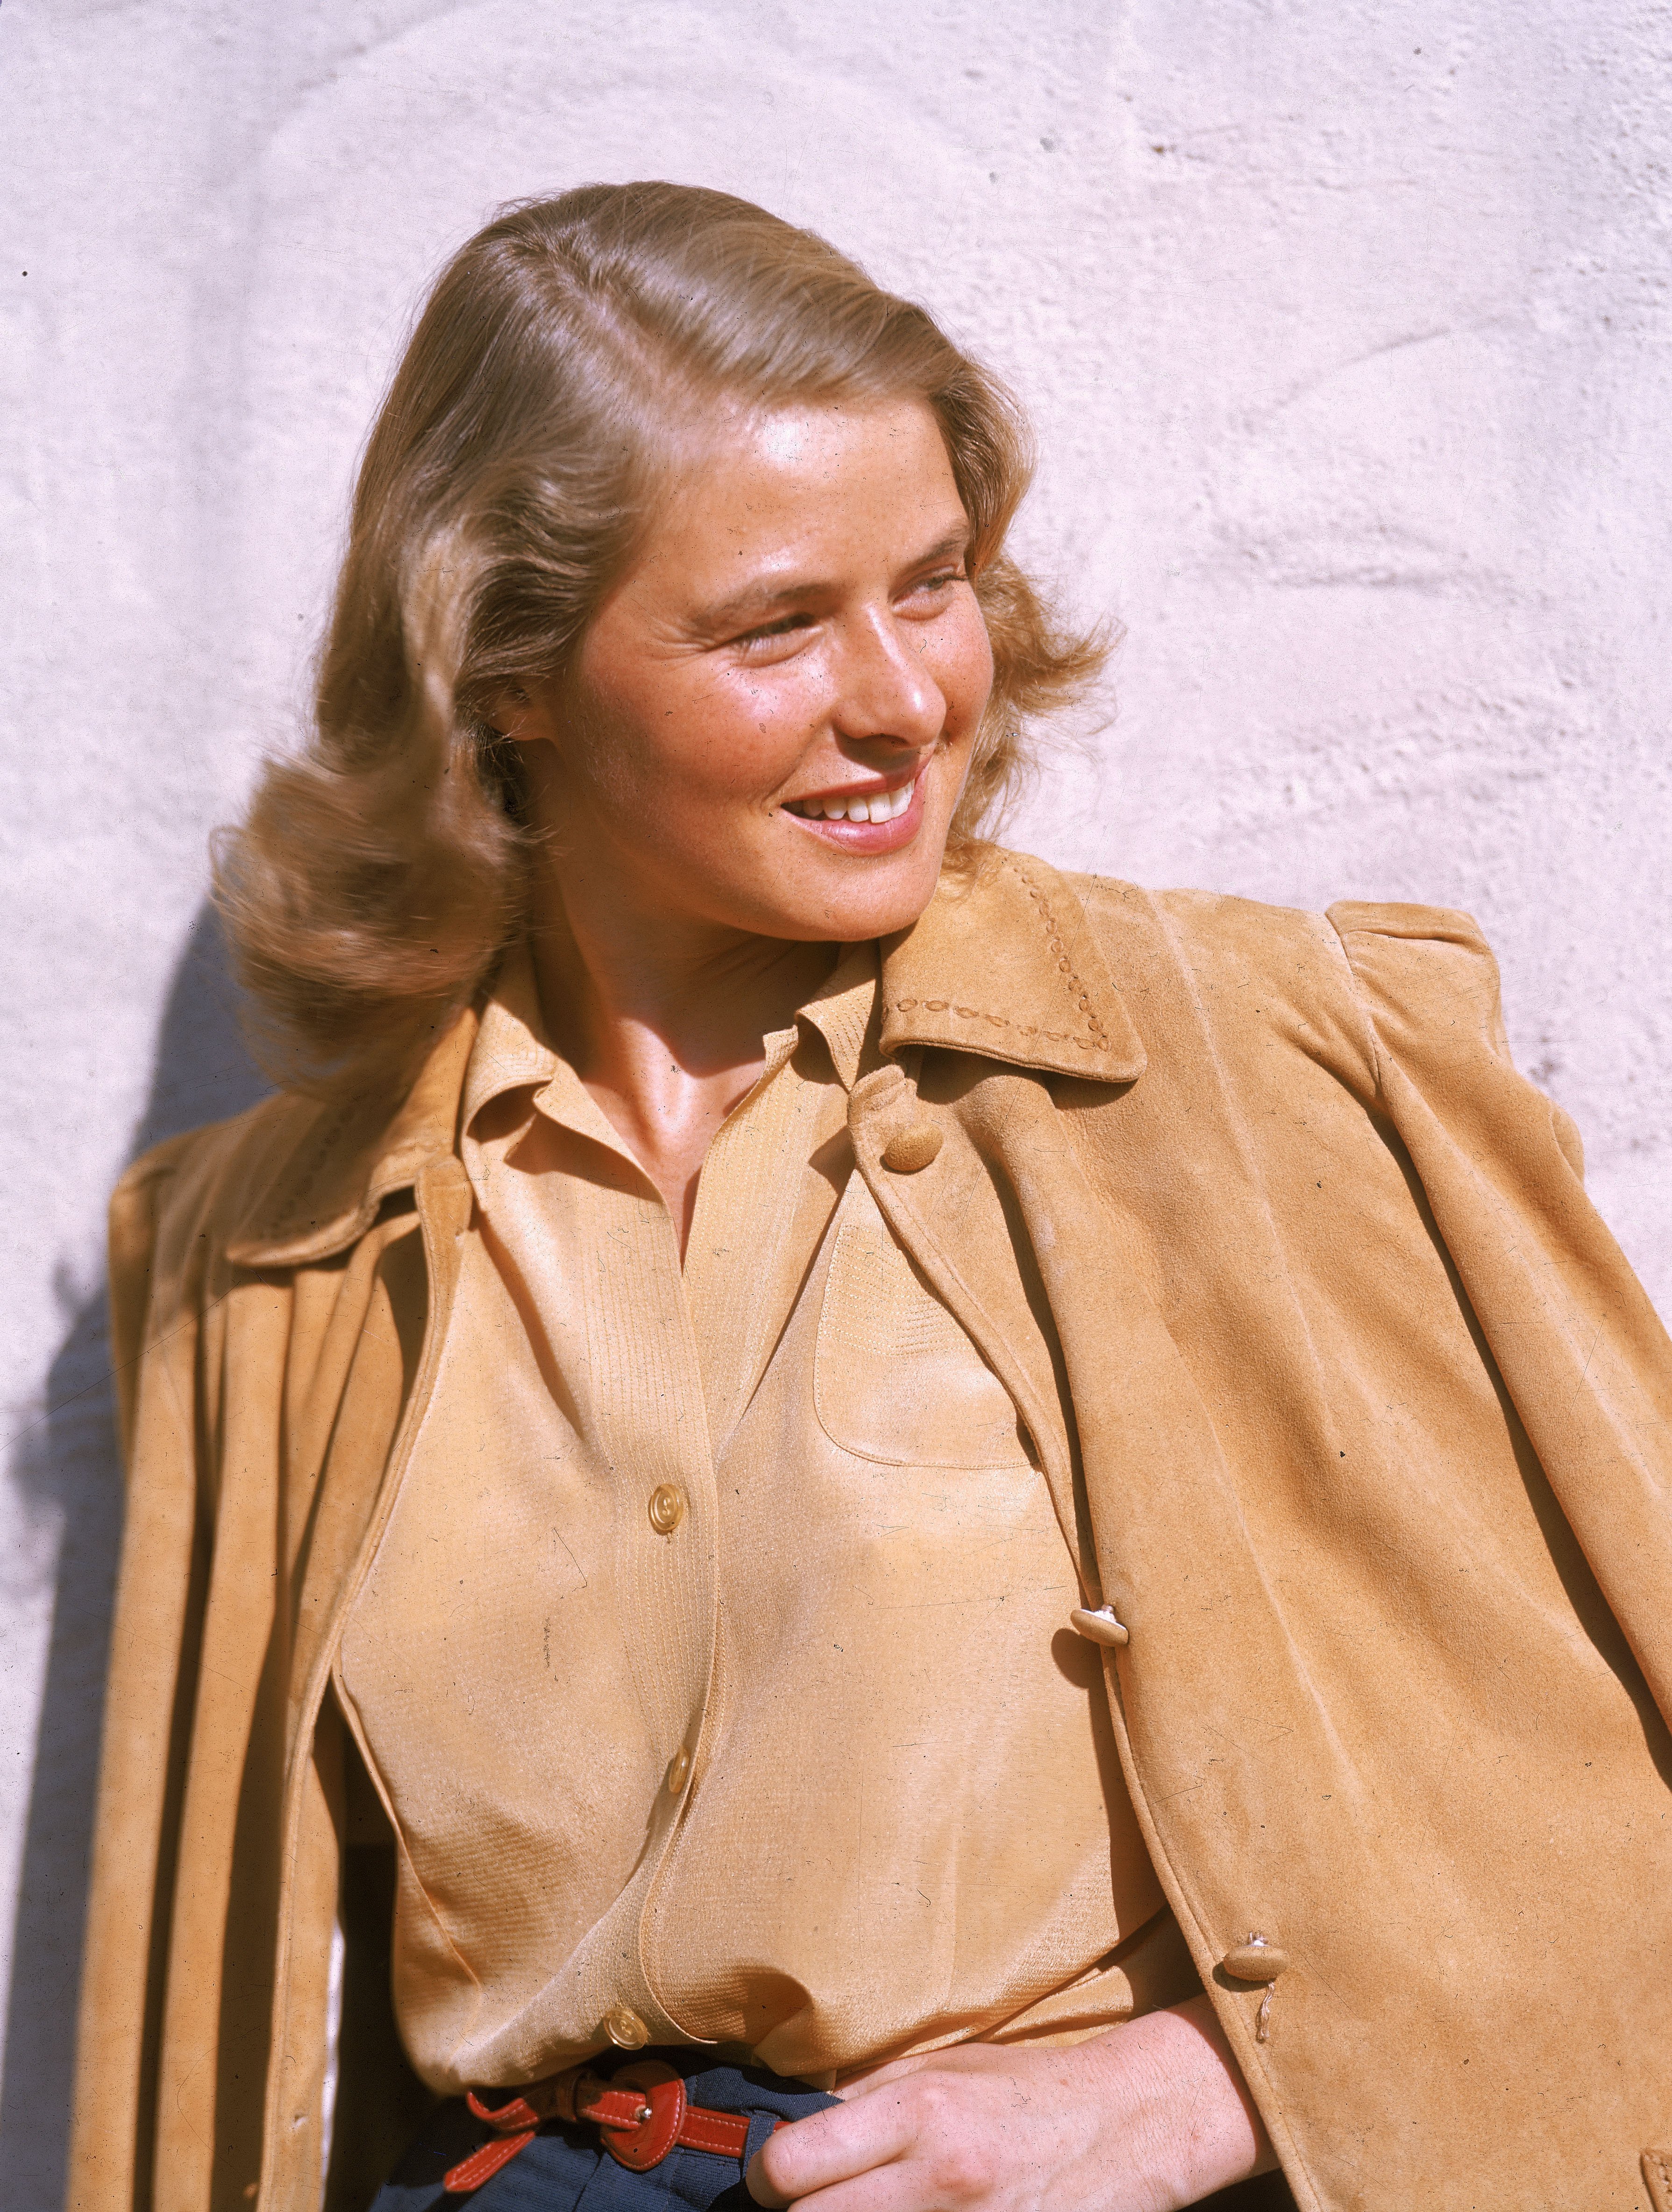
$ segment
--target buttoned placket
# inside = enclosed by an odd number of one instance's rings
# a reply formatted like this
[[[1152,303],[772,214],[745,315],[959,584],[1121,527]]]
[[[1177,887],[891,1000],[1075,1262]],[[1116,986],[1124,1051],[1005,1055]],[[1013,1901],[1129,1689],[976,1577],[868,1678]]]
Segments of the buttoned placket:
[[[756,1254],[744,1270],[736,1254],[707,1252],[709,1213],[700,1183],[684,1267],[668,1206],[568,1066],[546,1055],[548,1078],[532,1103],[545,1118],[608,1152],[626,1167],[635,1188],[612,1194],[622,1217],[615,1228],[587,1240],[583,1255],[588,1374],[610,1380],[587,1407],[587,1422],[622,1487],[618,1527],[635,1624],[629,1657],[641,1706],[654,1723],[663,1778],[648,1810],[646,1848],[632,1881],[588,1940],[584,1984],[602,2031],[620,2047],[636,2048],[651,2039],[698,2041],[662,2003],[644,1950],[657,1888],[685,1825],[712,1742],[714,1666],[718,1613],[716,1445],[709,1409],[717,1395],[735,1413],[744,1401],[773,1285],[769,1255]],[[717,1130],[704,1170],[710,1191],[729,1147],[753,1139],[751,1123],[800,1041],[799,1026],[768,1036],[763,1073]],[[716,1283],[700,1286],[709,1297],[745,1285],[745,1310],[733,1314],[707,1377],[686,1272],[693,1258],[716,1262]],[[717,1370],[736,1367],[732,1389],[716,1391]],[[650,1359],[623,1359],[621,1346],[630,1339]],[[777,1207],[774,1243],[781,1241],[787,1204]]]
[[[717,1512],[717,1468],[727,1439],[741,1417],[775,1339],[777,1308],[793,1294],[779,1279],[779,1257],[788,1233],[793,1202],[784,1192],[773,1208],[767,1246],[745,1255],[710,1244],[716,1189],[728,1166],[727,1154],[739,1146],[769,1142],[774,1163],[805,1156],[808,1119],[818,1111],[816,1090],[807,1085],[782,1101],[792,1127],[762,1131],[751,1118],[769,1109],[782,1094],[769,1094],[803,1038],[799,1024],[766,1037],[763,1073],[717,1130],[699,1182],[684,1267],[679,1267],[674,1224],[663,1208],[662,1257],[680,1300],[683,1349],[690,1364],[696,1404],[702,1412],[700,1484],[703,1515]],[[639,1956],[647,1990],[656,1986],[654,1960],[647,1955],[658,1899],[693,1810],[696,1792],[714,1745],[714,1673],[719,1591],[712,1539],[704,1589],[707,1609],[707,1672],[691,1727],[672,1757],[666,1778],[652,1869],[641,1910]],[[721,1299],[731,1306],[714,1327],[712,1316]],[[847,1082],[837,1053],[836,1079]]]

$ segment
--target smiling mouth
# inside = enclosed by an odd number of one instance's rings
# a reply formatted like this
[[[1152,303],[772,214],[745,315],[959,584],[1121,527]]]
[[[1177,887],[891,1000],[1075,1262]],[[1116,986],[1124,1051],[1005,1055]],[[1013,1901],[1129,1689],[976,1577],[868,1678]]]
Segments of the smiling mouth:
[[[844,794],[829,794],[785,803],[785,811],[806,819],[878,823],[891,822],[904,813],[910,805],[918,777],[915,774],[895,787]]]

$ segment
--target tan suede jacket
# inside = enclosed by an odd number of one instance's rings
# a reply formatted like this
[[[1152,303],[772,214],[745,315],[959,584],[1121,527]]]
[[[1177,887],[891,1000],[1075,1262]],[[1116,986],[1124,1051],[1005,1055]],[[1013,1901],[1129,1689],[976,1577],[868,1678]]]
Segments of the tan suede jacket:
[[[1672,2154],[1672,1345],[1582,1190],[1572,1127],[1508,1060],[1491,956],[1467,917],[1425,908],[1341,905],[1324,918],[1190,892],[1159,896],[998,854],[884,950],[884,1067],[859,1082],[850,1108],[857,1163],[894,1233],[1014,1395],[1079,1555],[1087,1606],[1110,1606],[1130,1633],[1105,1670],[1122,1764],[1153,1862],[1302,2207],[1373,2212],[1592,2212],[1647,2205]],[[389,1510],[436,1363],[470,1194],[454,1146],[470,1019],[445,1036],[399,1113],[279,1099],[154,1152],[125,1176],[114,1203],[113,1291],[131,1478],[88,1946],[70,2203],[81,2212],[299,2212],[367,2198],[406,2123],[374,1923],[387,1910],[327,1682],[340,1623]],[[342,1901],[349,1956],[331,2176],[321,2175],[334,1938]],[[1256,1933],[1281,1957],[1269,1989],[1222,1965]],[[928,1127],[943,1139],[927,1167],[890,1170],[890,1140]],[[1037,1324],[994,1254],[1013,1243]]]

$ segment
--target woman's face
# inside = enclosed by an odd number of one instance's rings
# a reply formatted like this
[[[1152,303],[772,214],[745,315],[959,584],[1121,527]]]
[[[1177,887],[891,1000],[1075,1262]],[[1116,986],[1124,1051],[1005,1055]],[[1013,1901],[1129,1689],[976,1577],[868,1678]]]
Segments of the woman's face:
[[[989,639],[966,571],[969,526],[935,417],[920,400],[857,407],[820,405],[732,416],[675,479],[640,557],[595,617],[570,672],[509,725],[527,750],[536,820],[554,834],[555,866],[566,886],[576,871],[650,920],[717,926],[781,939],[850,942],[907,926],[929,901],[994,676]]]

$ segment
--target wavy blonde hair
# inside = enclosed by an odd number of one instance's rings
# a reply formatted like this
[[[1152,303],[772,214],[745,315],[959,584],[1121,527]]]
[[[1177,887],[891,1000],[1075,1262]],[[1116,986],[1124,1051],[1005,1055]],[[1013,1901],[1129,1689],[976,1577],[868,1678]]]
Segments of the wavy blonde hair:
[[[496,696],[556,676],[641,541],[679,428],[723,398],[754,405],[920,397],[936,413],[972,529],[970,573],[992,640],[996,678],[949,849],[966,855],[1026,764],[1022,719],[1079,692],[1104,660],[1102,637],[1066,635],[1002,545],[1031,471],[1030,434],[1016,401],[918,306],[885,291],[824,240],[728,194],[659,182],[594,186],[510,205],[454,255],[431,291],[373,428],[361,467],[305,751],[269,764],[244,824],[216,842],[216,886],[264,1062],[281,1081],[302,1089],[397,1085],[477,989],[524,918],[531,852],[518,758],[488,717]]]

